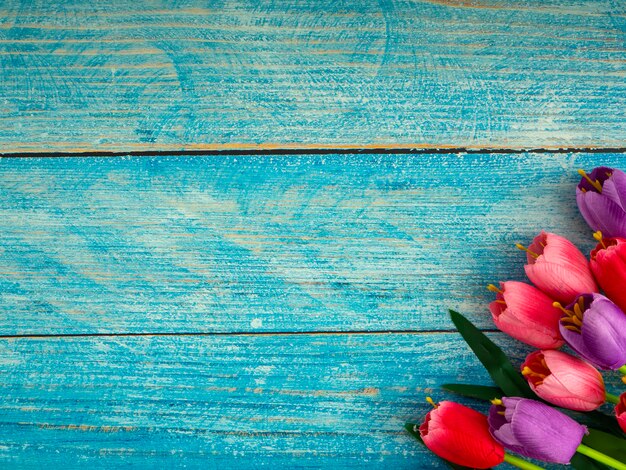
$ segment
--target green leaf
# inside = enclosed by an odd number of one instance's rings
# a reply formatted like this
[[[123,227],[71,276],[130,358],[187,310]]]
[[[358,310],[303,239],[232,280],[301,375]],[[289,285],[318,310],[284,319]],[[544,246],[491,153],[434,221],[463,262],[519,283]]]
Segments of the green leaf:
[[[416,424],[412,423],[406,423],[405,428],[411,435],[424,445],[425,445],[422,439],[420,433],[415,430]],[[451,468],[457,470],[472,470],[471,468],[455,464],[444,459],[441,459]]]
[[[589,429],[589,434],[583,437],[583,444],[584,444],[604,454],[614,458],[625,464],[626,462],[626,440],[596,429]]]
[[[480,361],[484,366],[494,381],[502,390],[506,396],[517,397],[536,398],[534,394],[527,383],[519,372],[515,369],[502,350],[460,313],[450,310],[451,319],[464,339]]]
[[[445,384],[441,386],[445,390],[467,397],[472,398],[489,401],[495,398],[501,398],[504,394],[502,390],[498,387],[480,385],[466,384]]]
[[[588,457],[582,454],[576,453],[572,458],[570,463],[573,468],[577,470],[611,470],[611,468]]]
[[[589,426],[599,427],[604,431],[623,439],[625,436],[614,416],[610,416],[596,410],[588,412],[577,412],[566,410],[564,410],[565,412],[578,421]]]

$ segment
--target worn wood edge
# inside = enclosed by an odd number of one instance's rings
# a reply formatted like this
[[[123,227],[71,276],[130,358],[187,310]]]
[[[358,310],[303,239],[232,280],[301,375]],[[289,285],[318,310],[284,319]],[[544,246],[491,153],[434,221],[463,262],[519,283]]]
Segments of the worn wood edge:
[[[456,333],[456,330],[448,329],[435,330],[437,329],[412,330],[389,329],[387,330],[360,330],[296,331],[240,331],[228,332],[224,331],[210,332],[124,332],[98,333],[66,333],[38,334],[12,334],[0,335],[0,340],[9,339],[35,339],[58,338],[87,338],[92,337],[96,338],[127,337],[193,337],[216,336],[249,336],[253,337],[260,336],[330,336],[353,335],[420,335],[449,334]],[[486,333],[499,333],[500,331],[496,329],[484,328],[480,330]]]
[[[363,145],[355,144],[340,144],[272,143],[250,144],[246,143],[171,145],[148,146],[140,144],[126,144],[121,148],[114,145],[99,145],[96,149],[87,146],[62,148],[58,151],[47,151],[37,146],[6,150],[0,150],[0,158],[84,157],[151,156],[188,156],[235,155],[270,155],[363,154],[476,154],[489,153],[506,154],[543,153],[626,153],[626,141],[623,146],[608,147],[591,145],[570,147],[558,146],[524,147],[471,145],[467,146],[422,144],[416,143],[372,144]]]

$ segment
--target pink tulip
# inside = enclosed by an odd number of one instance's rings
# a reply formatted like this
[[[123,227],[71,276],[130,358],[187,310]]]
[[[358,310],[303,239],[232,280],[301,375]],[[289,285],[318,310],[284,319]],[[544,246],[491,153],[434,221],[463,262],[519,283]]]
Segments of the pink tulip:
[[[598,288],[591,272],[588,261],[576,246],[564,237],[542,231],[533,241],[528,248],[518,245],[518,247],[526,251],[528,263],[525,267],[525,271],[531,282],[549,296],[563,303],[571,303],[579,294],[598,292]]]
[[[560,351],[550,350],[541,350],[529,354],[521,367],[522,373],[528,382],[532,390],[541,398],[557,406],[578,411],[590,411],[597,408],[605,402],[606,394],[603,380],[601,374],[590,364],[580,359]]]
[[[500,284],[500,289],[490,284],[489,289],[497,293],[496,298],[489,306],[495,325],[502,331],[519,340],[537,348],[546,349],[555,349],[561,347],[564,342],[559,331],[559,323],[562,312],[553,306],[553,301],[544,293],[530,285],[520,282],[508,281]]]
[[[626,391],[620,395],[619,399],[619,403],[615,407],[615,412],[618,423],[622,430],[626,433]]]

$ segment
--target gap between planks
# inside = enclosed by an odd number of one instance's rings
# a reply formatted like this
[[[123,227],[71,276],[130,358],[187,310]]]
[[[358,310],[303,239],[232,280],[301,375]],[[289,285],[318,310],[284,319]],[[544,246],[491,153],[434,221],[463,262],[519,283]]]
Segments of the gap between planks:
[[[597,147],[593,146],[524,148],[490,147],[467,147],[411,145],[378,145],[358,146],[345,145],[325,146],[289,145],[281,146],[277,144],[224,144],[222,145],[191,146],[185,150],[168,149],[154,150],[101,151],[92,151],[81,149],[74,151],[52,152],[0,152],[0,158],[18,158],[105,157],[141,156],[147,157],[164,156],[209,156],[232,155],[313,155],[343,154],[347,155],[356,154],[449,154],[518,154],[535,153],[540,154],[607,153],[626,153],[626,147]]]

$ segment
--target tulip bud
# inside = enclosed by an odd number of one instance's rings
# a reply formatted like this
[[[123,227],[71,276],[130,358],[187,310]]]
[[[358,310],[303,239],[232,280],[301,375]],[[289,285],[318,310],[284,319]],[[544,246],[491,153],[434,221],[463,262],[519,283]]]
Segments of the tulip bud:
[[[565,464],[569,463],[581,442],[583,437],[587,432],[586,428],[564,414],[549,406],[534,400],[512,397],[504,397],[500,400],[493,400],[488,419],[490,431],[494,438],[506,448],[525,456],[545,461]]]
[[[553,302],[547,295],[530,285],[514,281],[508,281],[500,284],[500,289],[490,284],[489,289],[496,292],[496,300],[489,305],[493,320],[498,329],[521,341],[537,348],[546,349],[555,349],[561,347],[564,343],[559,330],[559,320],[561,316],[561,312],[553,306]]]
[[[615,407],[615,412],[618,423],[622,430],[626,433],[626,391],[620,395],[619,399],[619,403]]]
[[[590,260],[591,269],[596,279],[608,297],[620,307],[624,311],[626,311],[626,238],[603,238],[601,232],[597,232],[593,235],[599,242],[595,249],[591,251]]]
[[[560,351],[550,350],[534,351],[528,355],[521,368],[523,374],[533,391],[541,398],[557,406],[578,411],[590,411],[597,408],[605,402],[606,398],[605,386],[601,375],[592,365],[580,359]]]
[[[565,307],[555,303],[563,312],[560,322],[561,335],[571,348],[583,358],[601,369],[617,370],[626,363],[626,315],[611,300],[600,294],[584,294],[578,297],[576,301]]]
[[[444,459],[456,464],[473,468],[482,469],[498,465],[504,461],[504,449],[490,434],[486,416],[474,410],[454,402],[443,401],[427,414],[423,423],[419,428],[420,435],[425,445],[433,452]]]
[[[558,235],[542,231],[533,241],[527,249],[518,243],[517,247],[526,251],[528,264],[524,267],[527,275],[531,282],[550,297],[564,303],[570,303],[578,294],[590,292],[598,292],[598,288],[589,267],[589,263],[583,254],[575,245],[565,238]]]
[[[626,174],[620,170],[604,167],[597,167],[588,175],[582,170],[578,170],[582,177],[576,189],[576,198],[579,209],[583,217],[591,228],[595,231],[600,231],[608,237],[626,237]]]

